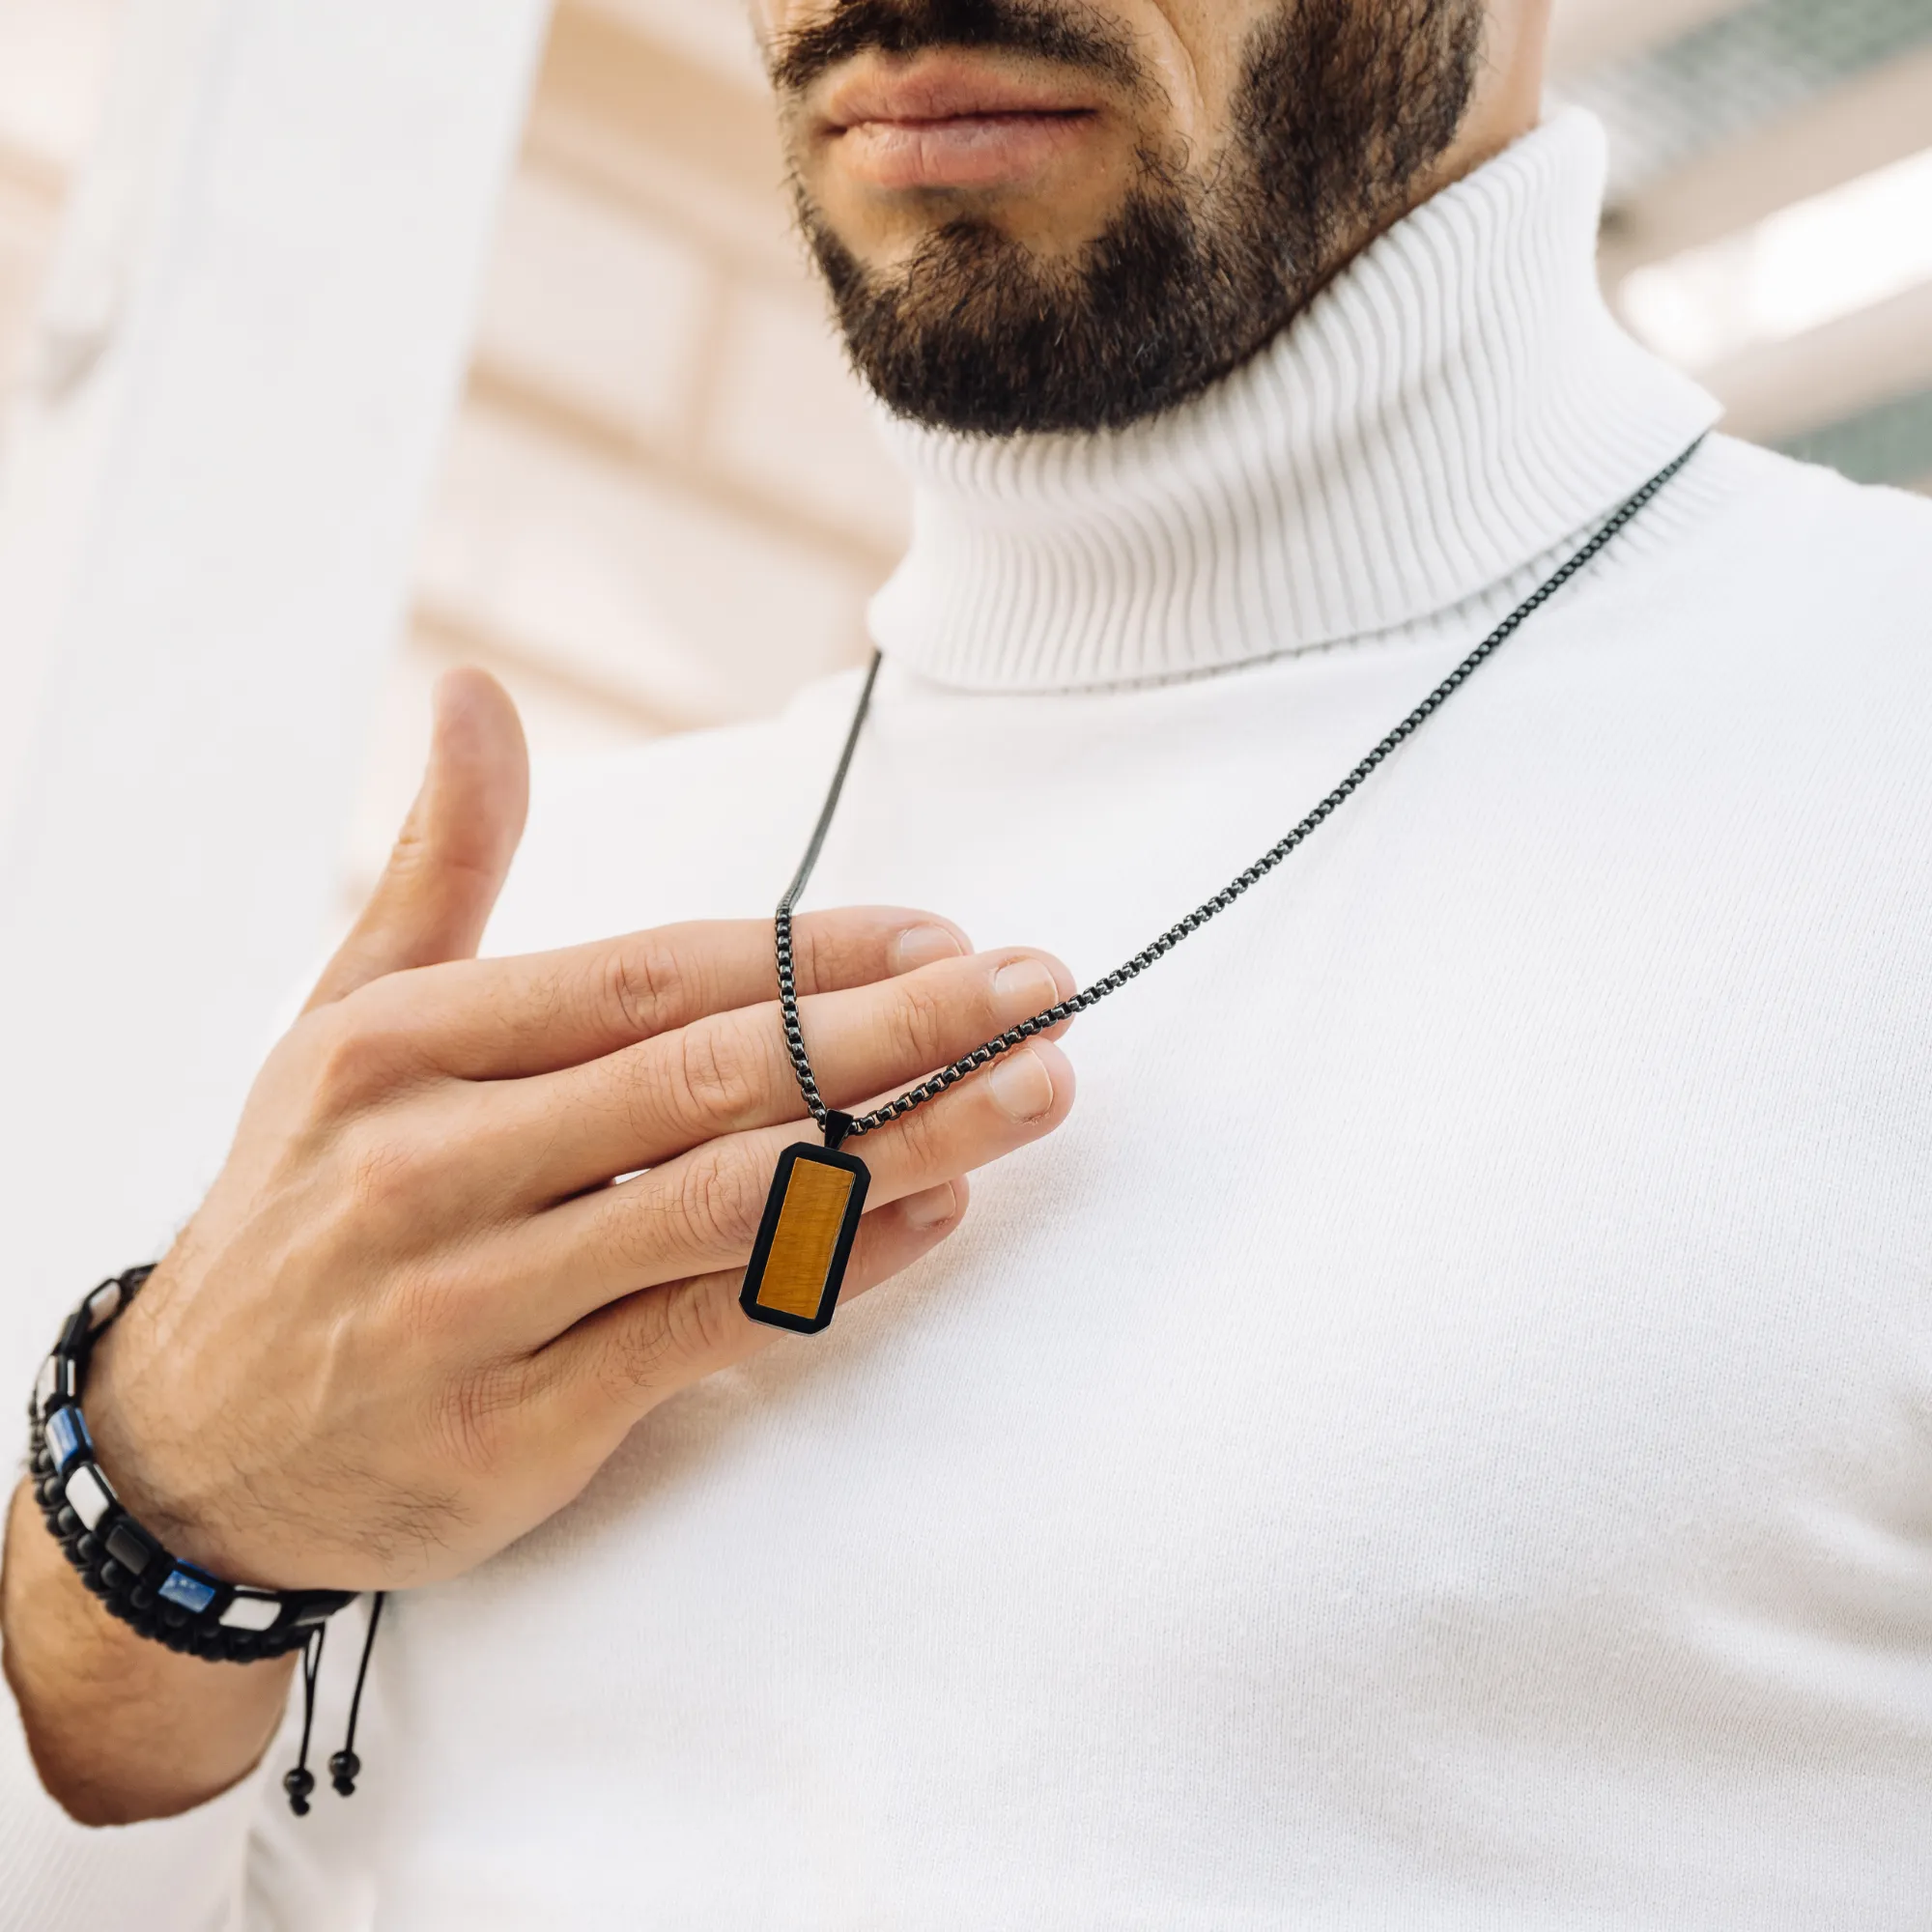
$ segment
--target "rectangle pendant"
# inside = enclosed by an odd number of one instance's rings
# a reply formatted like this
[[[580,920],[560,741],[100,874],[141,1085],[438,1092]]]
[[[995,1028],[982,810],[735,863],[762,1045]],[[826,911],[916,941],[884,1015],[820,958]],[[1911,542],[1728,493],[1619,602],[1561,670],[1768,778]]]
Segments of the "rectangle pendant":
[[[831,1323],[862,1214],[869,1178],[866,1164],[852,1154],[800,1143],[785,1150],[781,1156],[741,1294],[741,1305],[752,1320],[801,1333],[818,1333]]]

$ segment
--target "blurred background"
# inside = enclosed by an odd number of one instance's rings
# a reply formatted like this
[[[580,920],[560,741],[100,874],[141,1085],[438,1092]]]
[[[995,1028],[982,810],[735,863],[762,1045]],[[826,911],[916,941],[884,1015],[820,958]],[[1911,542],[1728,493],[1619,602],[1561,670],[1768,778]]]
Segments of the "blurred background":
[[[864,604],[903,542],[905,507],[789,239],[779,159],[738,0],[563,0],[551,20],[514,168],[497,217],[468,372],[415,553],[407,630],[373,719],[359,797],[343,839],[341,897],[353,900],[378,867],[413,782],[430,680],[445,664],[481,661],[510,684],[542,750],[611,745],[776,708],[792,686],[862,651]],[[1637,332],[1712,386],[1731,408],[1730,428],[1875,480],[1932,486],[1932,0],[1559,0],[1558,90],[1606,120],[1615,156],[1604,261],[1611,296]],[[98,131],[123,0],[0,0],[0,389],[14,390],[30,369],[35,313],[69,189]]]
[[[372,879],[414,784],[434,674],[460,660],[487,665],[515,692],[541,758],[772,711],[796,684],[862,654],[864,606],[904,541],[907,508],[790,240],[780,160],[739,0],[0,0],[0,996],[14,1021],[12,1142],[0,1148],[24,1227],[14,1260],[37,1317],[159,1241],[205,1176],[280,994]],[[1603,261],[1608,294],[1634,329],[1724,399],[1733,430],[1872,480],[1932,488],[1932,0],[1559,0],[1554,91],[1604,117],[1614,156]],[[103,1181],[44,1205],[78,1170]]]

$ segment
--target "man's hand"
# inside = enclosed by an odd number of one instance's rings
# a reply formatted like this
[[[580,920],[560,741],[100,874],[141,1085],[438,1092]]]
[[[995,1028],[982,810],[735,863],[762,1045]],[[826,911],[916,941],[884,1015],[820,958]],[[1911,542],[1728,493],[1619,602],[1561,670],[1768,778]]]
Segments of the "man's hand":
[[[183,1555],[233,1579],[276,1587],[398,1588],[462,1574],[570,1501],[648,1409],[694,1381],[769,1346],[810,1347],[745,1320],[736,1296],[776,1160],[805,1119],[777,1015],[769,926],[760,921],[670,928],[538,957],[480,962],[471,957],[522,831],[526,781],[521,727],[499,688],[471,672],[445,682],[427,783],[370,906],[257,1081],[225,1170],[185,1235],[96,1354],[87,1404],[101,1463],[132,1512]],[[290,1667],[188,1664],[112,1624],[68,1573],[29,1511],[14,1509],[5,1586],[6,1662],[47,1785],[80,1817],[114,1822],[185,1808],[234,1781],[260,1756]],[[913,1081],[1074,990],[1064,967],[1023,949],[973,957],[956,929],[929,915],[864,909],[801,920],[796,942],[805,1028],[828,1103],[850,1108]],[[964,1212],[966,1172],[1051,1130],[1071,1105],[1072,1076],[1057,1047],[1041,1039],[863,1144],[873,1180],[845,1292],[863,1293],[937,1244]],[[194,1738],[177,1770],[155,1761],[160,1737]]]

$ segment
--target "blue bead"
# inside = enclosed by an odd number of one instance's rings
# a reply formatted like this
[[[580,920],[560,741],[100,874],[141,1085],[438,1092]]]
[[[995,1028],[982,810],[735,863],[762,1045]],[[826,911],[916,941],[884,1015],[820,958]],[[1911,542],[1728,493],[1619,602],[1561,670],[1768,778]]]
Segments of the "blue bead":
[[[64,1472],[68,1465],[85,1453],[91,1453],[93,1446],[81,1412],[77,1406],[69,1406],[56,1410],[47,1420],[45,1427],[46,1436],[53,1450],[57,1468]]]
[[[159,1587],[158,1594],[162,1600],[191,1613],[198,1613],[207,1609],[215,1599],[216,1587],[177,1567]]]

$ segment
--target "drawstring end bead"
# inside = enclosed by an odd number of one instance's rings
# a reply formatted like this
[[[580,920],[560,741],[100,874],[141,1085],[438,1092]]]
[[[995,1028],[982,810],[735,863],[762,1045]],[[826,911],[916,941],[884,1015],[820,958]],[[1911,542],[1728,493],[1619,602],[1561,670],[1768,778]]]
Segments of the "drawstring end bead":
[[[385,1593],[377,1593],[373,1599],[351,1703],[343,1747],[328,1759],[327,1767],[334,1791],[345,1799],[354,1795],[363,1767],[354,1746],[371,1656],[386,1599]],[[307,1767],[314,1719],[317,1684],[326,1629],[318,1626],[302,1654],[303,1724],[298,1764],[281,1780],[293,1812],[298,1817],[308,1816],[317,1780]]]

